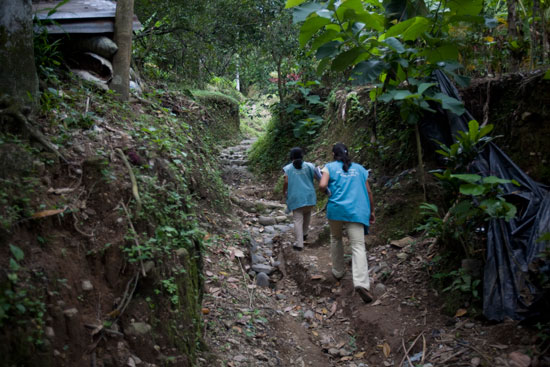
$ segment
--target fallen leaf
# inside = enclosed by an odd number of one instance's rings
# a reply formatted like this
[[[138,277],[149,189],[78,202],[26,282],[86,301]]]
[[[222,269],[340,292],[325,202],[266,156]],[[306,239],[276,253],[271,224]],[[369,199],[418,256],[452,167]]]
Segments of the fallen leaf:
[[[463,316],[468,312],[466,311],[468,310],[460,308],[462,309],[458,309],[455,314],[455,317],[459,317]]]
[[[359,359],[364,357],[363,356],[367,353],[363,351],[364,352],[360,352],[354,355],[354,359],[355,358]]]
[[[240,333],[242,333],[242,329],[241,328],[237,326],[233,326],[232,329]]]
[[[58,195],[66,193],[69,193],[75,190],[75,188],[59,188],[55,189],[53,188],[49,188],[48,191],[48,193],[53,193]]]
[[[203,240],[207,241],[207,240],[211,238],[211,234],[210,233],[206,233],[204,237],[203,236]]]
[[[312,331],[312,334],[317,337],[319,335],[316,331]]]
[[[334,302],[331,307],[331,309],[330,314],[326,317],[330,318],[336,313],[337,307],[337,302]]]
[[[67,209],[65,208],[61,209],[46,210],[34,213],[31,217],[36,219],[37,218],[41,218],[56,215],[61,213],[65,211]]]
[[[320,314],[316,313],[315,316],[316,319],[320,321],[324,320],[323,319],[323,316]]]
[[[353,359],[353,357],[351,356],[347,356],[343,357],[339,360],[342,361],[349,361]]]
[[[398,240],[394,240],[390,242],[390,245],[400,248],[402,248],[406,246],[415,242],[415,239],[409,236],[408,236]]]
[[[204,315],[208,315],[210,312],[211,311],[207,308],[202,308],[202,314]]]
[[[100,325],[96,327],[95,328],[92,332],[91,335],[93,336],[100,332],[103,328],[104,326],[102,325]]]
[[[215,276],[213,275],[215,274],[210,271],[206,271],[206,275],[210,277]]]
[[[492,345],[488,345],[491,347],[502,350],[507,349],[508,349],[508,346],[507,345],[499,344],[490,344]]]
[[[326,313],[327,315],[329,311],[325,308],[322,308],[321,312],[326,315]]]
[[[229,274],[227,272],[221,271],[220,270],[219,274],[224,276],[228,276]]]
[[[391,349],[388,343],[385,342],[382,346],[383,352],[386,358],[388,358],[391,352]]]
[[[319,280],[323,279],[323,276],[321,275],[312,275],[310,279],[313,280]]]
[[[228,282],[233,283],[239,282],[239,279],[238,279],[234,277],[229,277],[227,280]]]

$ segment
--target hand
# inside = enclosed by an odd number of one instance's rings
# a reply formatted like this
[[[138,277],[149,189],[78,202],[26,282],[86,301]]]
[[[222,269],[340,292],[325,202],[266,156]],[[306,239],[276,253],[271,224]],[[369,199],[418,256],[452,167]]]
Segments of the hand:
[[[376,221],[375,213],[373,212],[371,212],[369,220],[369,224],[374,224]]]

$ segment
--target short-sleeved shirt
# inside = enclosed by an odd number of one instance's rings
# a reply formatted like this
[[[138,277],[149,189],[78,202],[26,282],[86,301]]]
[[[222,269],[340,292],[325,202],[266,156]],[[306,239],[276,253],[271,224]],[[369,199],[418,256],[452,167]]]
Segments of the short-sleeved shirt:
[[[292,163],[286,165],[283,169],[288,179],[287,204],[289,210],[294,210],[306,206],[311,206],[316,204],[316,194],[313,182],[315,167],[312,163],[306,162],[304,161],[300,169],[295,168]]]
[[[328,200],[327,209],[327,219],[349,222],[363,223],[368,229],[370,216],[370,202],[366,186],[366,182],[369,175],[367,170],[361,165],[353,162],[346,173],[343,169],[343,163],[339,161],[335,161],[327,164],[322,170],[329,173],[329,180],[328,187],[331,191],[331,195]]]

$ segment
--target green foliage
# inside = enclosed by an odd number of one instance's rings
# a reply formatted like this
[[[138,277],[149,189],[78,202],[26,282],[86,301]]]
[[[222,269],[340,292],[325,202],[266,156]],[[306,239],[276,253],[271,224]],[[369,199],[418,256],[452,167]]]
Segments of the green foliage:
[[[487,135],[493,130],[493,125],[486,125],[480,129],[478,122],[472,119],[468,124],[468,132],[458,131],[457,142],[448,147],[445,145],[440,143],[441,149],[436,151],[439,154],[444,157],[446,166],[448,166],[450,170],[454,172],[467,170],[469,165],[479,153],[483,151],[486,145],[498,137],[492,137]]]
[[[438,153],[445,157],[448,168],[442,172],[434,172],[434,174],[449,192],[452,204],[446,216],[442,218],[436,205],[424,203],[421,207],[423,213],[427,218],[426,223],[417,228],[448,243],[459,243],[467,257],[474,257],[477,250],[476,242],[480,241],[479,234],[479,229],[487,226],[485,222],[494,219],[502,219],[509,221],[515,217],[517,210],[515,206],[504,199],[500,185],[507,184],[520,185],[514,180],[509,180],[491,176],[483,177],[477,174],[459,173],[467,170],[471,162],[493,138],[486,136],[492,129],[491,124],[480,129],[476,121],[470,121],[468,132],[460,131],[456,138],[457,142],[450,147],[442,145]]]
[[[308,137],[304,136],[297,138],[294,135],[294,124],[290,122],[283,124],[279,121],[279,114],[274,113],[271,119],[267,124],[265,133],[253,145],[249,153],[249,157],[250,167],[260,173],[265,174],[276,171],[279,171],[288,160],[288,155],[292,147],[297,146],[306,146],[309,142]]]
[[[443,292],[454,292],[458,291],[476,300],[480,300],[480,289],[481,279],[475,279],[462,268],[458,270],[452,271],[448,273],[437,273],[432,276],[435,279],[451,279],[451,284],[447,287],[443,289]]]
[[[310,81],[306,83],[298,82],[291,82],[287,84],[297,86],[297,89],[301,95],[300,101],[301,99],[305,103],[295,103],[288,105],[285,112],[286,112],[294,123],[293,133],[296,138],[311,136],[316,134],[318,129],[323,124],[324,118],[314,112],[326,107],[326,103],[321,100],[319,95],[311,94],[312,91],[311,86],[315,86],[321,84],[317,81]]]
[[[403,1],[386,1],[383,5],[375,2],[364,2],[357,1],[314,3],[302,4],[295,9],[294,22],[303,22],[300,32],[300,39],[302,46],[309,45],[310,53],[315,52],[316,58],[320,60],[318,72],[323,72],[329,68],[334,71],[343,71],[350,70],[350,79],[357,84],[373,83],[375,87],[371,93],[371,98],[386,102],[395,101],[400,106],[403,120],[413,124],[417,122],[422,110],[432,111],[427,101],[435,101],[441,104],[443,108],[460,115],[465,111],[460,102],[455,99],[434,91],[429,77],[433,70],[440,68],[455,76],[457,54],[455,44],[446,42],[444,34],[435,33],[447,31],[449,25],[458,22],[457,15],[461,16],[460,21],[466,21],[465,16],[476,16],[481,9],[481,0],[471,0],[466,3],[472,6],[450,2],[447,9],[435,8],[430,15],[423,1],[416,1],[414,5],[403,6]],[[287,7],[295,6],[296,2],[288,1]]]
[[[42,338],[44,323],[44,315],[46,307],[38,295],[38,291],[30,282],[25,275],[25,269],[21,263],[24,259],[24,253],[17,245],[9,244],[10,251],[12,256],[9,260],[9,269],[7,269],[7,278],[5,282],[0,285],[0,327],[13,327],[23,334],[27,335],[27,342],[33,343],[38,345],[42,344]]]

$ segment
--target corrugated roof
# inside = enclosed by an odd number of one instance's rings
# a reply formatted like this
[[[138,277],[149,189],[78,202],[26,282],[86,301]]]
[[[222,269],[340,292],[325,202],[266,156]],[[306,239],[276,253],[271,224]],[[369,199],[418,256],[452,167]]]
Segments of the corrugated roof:
[[[49,33],[110,33],[114,32],[114,21],[116,9],[116,3],[109,0],[70,0],[55,10],[52,14],[48,15],[61,1],[40,1],[33,4],[33,12],[39,20],[52,20],[54,24],[48,24],[44,26]],[[141,28],[141,24],[134,14],[133,29],[137,30]]]

